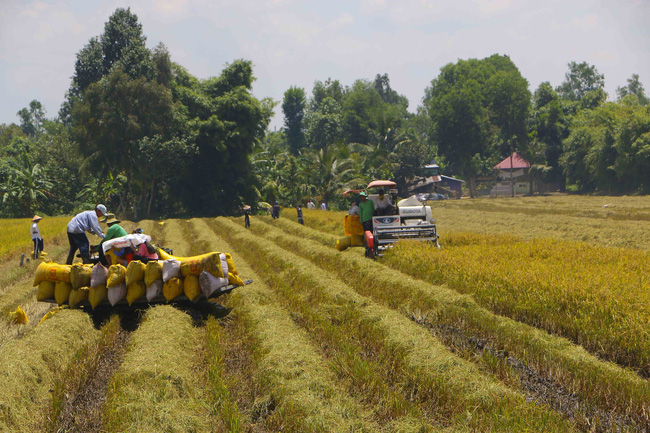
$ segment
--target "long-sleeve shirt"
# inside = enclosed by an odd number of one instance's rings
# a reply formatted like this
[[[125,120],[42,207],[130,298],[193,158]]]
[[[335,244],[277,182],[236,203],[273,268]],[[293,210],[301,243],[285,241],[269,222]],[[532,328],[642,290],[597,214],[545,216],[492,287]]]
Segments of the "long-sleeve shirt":
[[[38,225],[35,221],[31,226],[31,230],[30,231],[31,235],[31,239],[42,239]]]
[[[105,236],[100,243],[101,246],[105,241],[106,241],[120,237],[125,236],[128,234],[120,225],[116,223],[117,224],[113,224],[109,227]]]
[[[360,220],[362,223],[371,220],[373,215],[374,208],[374,204],[372,200],[367,199],[364,201],[362,200],[359,204],[359,210]]]
[[[95,210],[88,210],[90,211],[85,211],[78,214],[67,224],[67,233],[80,234],[87,232],[94,234],[102,238],[106,237],[99,226],[99,222]]]

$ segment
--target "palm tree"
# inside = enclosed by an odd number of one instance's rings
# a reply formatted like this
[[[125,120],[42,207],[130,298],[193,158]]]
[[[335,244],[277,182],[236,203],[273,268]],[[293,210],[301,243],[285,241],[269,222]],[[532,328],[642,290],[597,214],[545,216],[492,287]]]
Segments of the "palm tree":
[[[317,196],[327,202],[331,201],[342,188],[353,173],[352,165],[352,161],[344,155],[347,149],[342,149],[333,144],[319,149],[312,149],[304,154],[304,161],[306,166],[310,171],[310,182]]]
[[[38,200],[44,200],[53,195],[50,191],[53,185],[42,168],[39,163],[33,164],[30,155],[26,152],[24,152],[7,167],[8,175],[4,183],[1,187],[3,204],[17,206],[20,216],[27,217],[31,215],[42,204]]]

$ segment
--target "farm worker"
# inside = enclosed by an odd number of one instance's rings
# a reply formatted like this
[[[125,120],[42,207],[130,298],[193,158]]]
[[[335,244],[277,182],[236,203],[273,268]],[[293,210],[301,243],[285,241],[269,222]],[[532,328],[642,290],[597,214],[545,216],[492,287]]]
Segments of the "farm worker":
[[[392,209],[392,204],[388,196],[385,195],[383,189],[378,190],[378,197],[373,198],[374,205],[377,215],[389,215]]]
[[[274,205],[272,207],[272,218],[275,219],[279,218],[280,208],[278,201],[275,201]]]
[[[66,263],[71,265],[74,258],[75,252],[79,249],[83,263],[91,263],[89,248],[89,242],[85,232],[92,233],[104,239],[104,235],[99,225],[98,217],[106,216],[107,210],[103,204],[98,204],[94,210],[81,212],[71,219],[67,226],[67,231],[70,248],[69,254]]]
[[[38,259],[39,252],[43,252],[43,240],[38,227],[38,222],[43,218],[37,215],[34,215],[30,231],[32,240],[34,244],[34,249],[33,258]]]
[[[372,231],[373,224],[372,223],[372,219],[374,211],[374,205],[373,201],[367,199],[367,193],[363,190],[359,195],[361,201],[359,205],[359,210],[360,220],[364,228],[364,231]]]
[[[101,263],[105,266],[109,266],[110,264],[106,258],[103,249],[103,245],[106,241],[117,238],[122,237],[127,235],[127,232],[119,224],[121,221],[115,218],[115,214],[107,214],[103,220],[101,221],[106,223],[109,227],[104,238],[100,242],[98,247],[99,253],[99,258]]]
[[[312,200],[313,199],[309,199],[308,203],[307,204],[308,209],[313,210],[311,209],[315,209],[316,206],[315,205]]]
[[[360,201],[357,200],[353,201],[351,206],[349,210],[349,215],[359,215],[359,202]]]
[[[302,208],[301,207],[300,203],[297,207],[297,212],[298,222],[303,225],[304,225]]]
[[[132,247],[131,247],[134,252],[133,259],[138,260],[145,264],[152,260],[158,260],[159,258],[156,247],[149,242],[145,241],[138,246],[137,251],[132,244]]]
[[[251,206],[247,205],[245,206],[244,207],[245,226],[245,228],[249,228],[250,226],[250,220],[251,210]]]
[[[322,201],[321,204],[321,210],[327,210],[327,206],[325,201]]]

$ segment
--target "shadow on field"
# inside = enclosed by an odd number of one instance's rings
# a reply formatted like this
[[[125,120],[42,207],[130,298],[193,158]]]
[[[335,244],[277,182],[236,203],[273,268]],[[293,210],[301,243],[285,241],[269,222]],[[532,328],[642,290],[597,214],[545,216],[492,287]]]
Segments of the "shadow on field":
[[[105,306],[94,308],[83,309],[91,318],[96,329],[100,329],[103,324],[107,322],[114,315],[119,315],[121,328],[126,331],[135,331],[139,326],[143,316],[152,305],[146,305],[135,306],[121,305],[113,307]],[[232,308],[227,308],[219,304],[211,302],[200,302],[198,303],[186,302],[168,304],[182,311],[183,311],[191,317],[195,327],[204,327],[206,322],[211,316],[217,319],[225,317],[229,314]]]

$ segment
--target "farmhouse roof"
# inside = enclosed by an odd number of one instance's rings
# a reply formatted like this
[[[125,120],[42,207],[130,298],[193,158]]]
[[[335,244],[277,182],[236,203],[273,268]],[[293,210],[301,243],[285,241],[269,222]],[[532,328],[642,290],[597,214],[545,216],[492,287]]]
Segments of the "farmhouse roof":
[[[511,168],[510,156],[507,157],[502,161],[494,167],[494,169],[501,170],[518,169],[529,168],[531,164],[524,159],[515,151],[512,155],[512,166]]]

